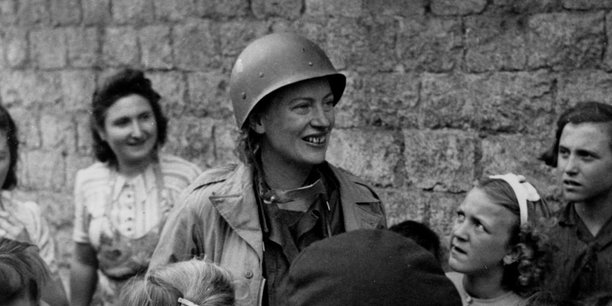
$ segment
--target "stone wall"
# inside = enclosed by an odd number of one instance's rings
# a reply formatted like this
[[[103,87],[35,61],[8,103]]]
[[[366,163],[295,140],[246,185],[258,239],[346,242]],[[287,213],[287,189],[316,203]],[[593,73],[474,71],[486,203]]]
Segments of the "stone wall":
[[[87,110],[96,81],[119,67],[130,66],[143,68],[161,94],[170,122],[169,141],[163,150],[185,157],[206,169],[236,159],[232,151],[236,134],[228,92],[229,73],[236,56],[252,39],[274,31],[296,31],[319,43],[329,54],[334,64],[349,77],[346,93],[337,108],[337,126],[328,159],[367,179],[376,187],[387,207],[390,225],[409,218],[425,222],[445,237],[450,231],[454,210],[474,181],[480,175],[513,171],[532,177],[553,202],[557,197],[552,171],[535,159],[551,142],[554,121],[562,110],[579,101],[592,100],[612,102],[612,50],[608,43],[612,26],[612,0],[199,0],[0,0],[0,101],[16,117],[20,131],[21,147],[19,171],[20,195],[42,204],[57,238],[64,272],[69,265],[73,211],[72,193],[75,171],[92,163]]]

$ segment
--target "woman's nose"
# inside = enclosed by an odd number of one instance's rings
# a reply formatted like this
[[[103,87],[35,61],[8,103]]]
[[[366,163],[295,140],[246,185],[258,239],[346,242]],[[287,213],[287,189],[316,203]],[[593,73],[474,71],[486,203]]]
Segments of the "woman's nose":
[[[131,136],[134,137],[138,137],[142,136],[142,129],[141,125],[138,121],[134,121],[132,124],[131,131]]]
[[[311,122],[312,125],[317,127],[328,128],[332,126],[334,113],[333,109],[329,110],[326,110],[323,105],[318,105],[318,106],[314,108],[313,112],[314,112]]]

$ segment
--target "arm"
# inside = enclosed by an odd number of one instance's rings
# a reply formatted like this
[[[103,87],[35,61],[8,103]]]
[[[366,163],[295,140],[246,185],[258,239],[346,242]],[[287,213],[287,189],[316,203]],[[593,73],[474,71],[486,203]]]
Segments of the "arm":
[[[98,264],[95,250],[93,248],[90,244],[82,243],[75,243],[75,247],[73,257],[71,264],[70,273],[71,305],[76,306],[86,306],[90,304],[97,285],[97,274]]]

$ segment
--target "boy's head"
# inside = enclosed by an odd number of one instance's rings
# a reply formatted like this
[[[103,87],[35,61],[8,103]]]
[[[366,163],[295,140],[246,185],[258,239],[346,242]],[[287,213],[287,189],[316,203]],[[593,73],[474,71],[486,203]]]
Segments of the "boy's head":
[[[441,253],[440,240],[437,234],[426,225],[422,223],[415,221],[411,220],[407,220],[392,226],[388,229],[410,239],[414,240],[416,243],[432,253],[436,259],[440,262],[442,257]]]
[[[39,305],[42,285],[48,280],[49,276],[48,268],[40,256],[36,246],[26,243],[3,238],[0,238],[0,305]]]

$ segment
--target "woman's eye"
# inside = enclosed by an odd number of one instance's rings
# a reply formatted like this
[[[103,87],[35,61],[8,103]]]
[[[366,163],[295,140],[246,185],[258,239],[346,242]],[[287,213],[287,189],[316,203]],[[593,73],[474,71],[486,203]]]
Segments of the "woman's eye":
[[[326,112],[327,111],[333,110],[335,105],[333,100],[328,100],[330,101],[325,101],[323,104],[323,106]]]

